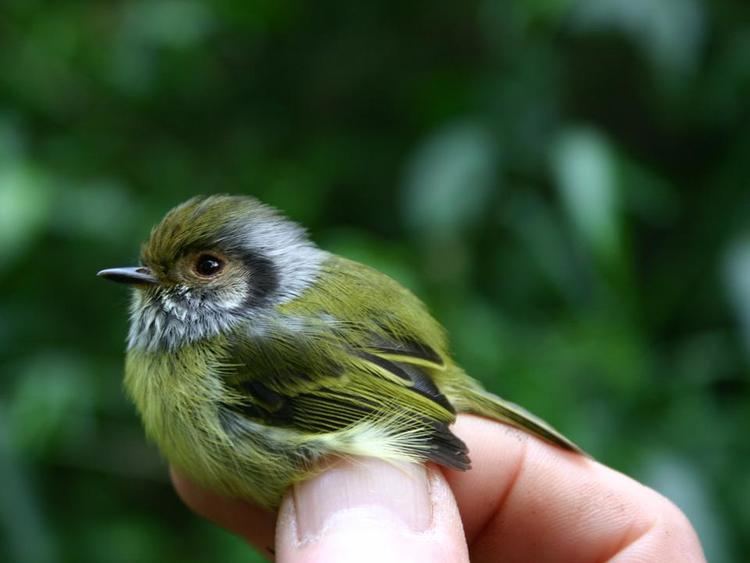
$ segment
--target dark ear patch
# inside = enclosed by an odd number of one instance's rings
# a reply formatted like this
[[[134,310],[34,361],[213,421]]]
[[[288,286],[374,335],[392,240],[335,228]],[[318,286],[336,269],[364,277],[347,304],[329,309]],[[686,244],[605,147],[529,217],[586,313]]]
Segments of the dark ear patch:
[[[179,249],[179,254],[184,256],[189,253],[200,253],[204,252],[210,254],[212,250],[224,255],[231,260],[242,262],[249,272],[249,295],[244,305],[248,307],[256,307],[263,304],[279,289],[280,283],[278,271],[272,260],[261,253],[252,249],[245,248],[238,242],[232,242],[237,238],[230,232],[223,232],[219,236],[211,238],[205,237],[194,240],[187,245]]]
[[[276,267],[270,259],[260,254],[253,251],[243,250],[240,254],[240,258],[250,273],[250,277],[249,282],[250,292],[245,304],[249,307],[253,307],[263,303],[269,298],[278,290],[280,285],[278,272]]]

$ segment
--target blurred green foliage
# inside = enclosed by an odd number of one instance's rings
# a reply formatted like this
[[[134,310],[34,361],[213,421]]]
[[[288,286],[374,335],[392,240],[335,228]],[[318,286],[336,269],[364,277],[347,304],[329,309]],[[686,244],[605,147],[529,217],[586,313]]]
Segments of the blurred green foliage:
[[[491,388],[548,418],[602,460],[656,487],[677,502],[695,522],[711,561],[733,561],[750,552],[750,397],[747,372],[750,355],[750,126],[750,5],[739,0],[536,0],[524,2],[334,2],[153,0],[110,2],[5,0],[0,8],[0,241],[0,560],[25,562],[248,561],[248,547],[190,514],[179,504],[120,387],[127,295],[93,277],[98,268],[132,263],[151,225],[171,206],[198,192],[253,193],[307,225],[320,245],[383,269],[417,291],[449,329],[458,360]]]

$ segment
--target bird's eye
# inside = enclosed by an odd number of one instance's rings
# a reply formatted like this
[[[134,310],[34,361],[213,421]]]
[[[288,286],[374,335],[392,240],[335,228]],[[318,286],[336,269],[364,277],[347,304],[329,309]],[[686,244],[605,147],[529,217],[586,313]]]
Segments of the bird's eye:
[[[224,268],[224,262],[219,258],[210,254],[201,254],[197,259],[194,268],[197,274],[204,277],[212,277],[219,273]]]

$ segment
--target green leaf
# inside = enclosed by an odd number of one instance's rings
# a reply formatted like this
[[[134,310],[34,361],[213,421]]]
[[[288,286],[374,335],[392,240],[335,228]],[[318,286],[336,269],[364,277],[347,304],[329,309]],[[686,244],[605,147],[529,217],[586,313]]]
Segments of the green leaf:
[[[416,231],[426,237],[439,233],[441,237],[459,234],[478,220],[492,192],[497,186],[496,170],[497,158],[495,147],[488,130],[475,123],[467,122],[449,125],[435,133],[424,142],[410,159],[403,186],[403,205],[407,223]]]

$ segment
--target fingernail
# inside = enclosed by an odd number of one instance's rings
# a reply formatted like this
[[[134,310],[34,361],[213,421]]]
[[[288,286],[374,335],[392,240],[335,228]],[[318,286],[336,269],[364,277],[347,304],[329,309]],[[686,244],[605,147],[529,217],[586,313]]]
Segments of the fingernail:
[[[373,459],[360,459],[341,462],[310,480],[295,486],[293,494],[296,515],[298,539],[302,542],[309,542],[325,533],[326,529],[337,517],[375,519],[382,517],[384,511],[402,521],[408,529],[418,532],[428,529],[432,521],[432,504],[427,473],[421,464],[395,464]]]

